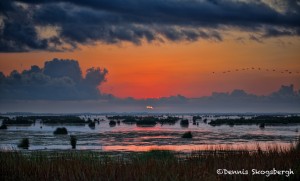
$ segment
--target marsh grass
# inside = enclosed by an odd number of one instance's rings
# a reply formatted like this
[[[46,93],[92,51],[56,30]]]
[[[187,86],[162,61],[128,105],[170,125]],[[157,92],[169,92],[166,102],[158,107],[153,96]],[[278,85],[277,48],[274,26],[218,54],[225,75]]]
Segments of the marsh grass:
[[[189,154],[178,154],[175,152],[164,150],[152,150],[148,152],[138,153],[132,153],[120,156],[114,156],[97,152],[78,151],[58,152],[32,152],[28,153],[12,151],[0,152],[0,180],[84,180],[160,180],[185,181],[203,180],[207,181],[220,180],[224,181],[235,180],[300,180],[300,157],[299,142],[289,148],[273,147],[265,151],[257,150],[251,151],[243,150],[239,151],[221,147],[215,148],[214,150],[196,151]],[[287,177],[280,175],[267,177],[264,175],[251,175],[251,169],[266,170],[271,170],[274,168],[281,170],[293,169],[294,174]],[[238,170],[249,170],[250,175],[219,175],[216,173],[217,169]]]

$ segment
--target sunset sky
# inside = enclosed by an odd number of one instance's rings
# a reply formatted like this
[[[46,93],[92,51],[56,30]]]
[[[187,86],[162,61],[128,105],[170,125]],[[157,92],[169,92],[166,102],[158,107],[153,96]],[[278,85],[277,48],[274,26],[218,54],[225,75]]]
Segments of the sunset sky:
[[[180,95],[190,98],[208,96],[215,92],[230,92],[235,89],[242,89],[249,93],[259,95],[268,95],[277,90],[280,86],[293,84],[296,90],[300,89],[300,1],[296,0],[185,0],[104,0],[100,1],[92,0],[25,0],[13,1],[5,0],[0,2],[0,70],[6,77],[14,70],[20,72],[30,69],[33,64],[43,68],[46,61],[50,61],[55,58],[77,60],[84,77],[86,70],[92,67],[98,67],[102,70],[107,69],[108,73],[104,74],[106,81],[100,82],[98,88],[102,94],[111,94],[116,97],[121,98],[133,97],[137,99],[166,97]]]

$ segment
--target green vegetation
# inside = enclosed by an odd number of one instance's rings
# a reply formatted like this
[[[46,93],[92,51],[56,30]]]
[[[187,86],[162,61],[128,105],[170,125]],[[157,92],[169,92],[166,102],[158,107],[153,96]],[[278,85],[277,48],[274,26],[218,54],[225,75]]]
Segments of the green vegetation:
[[[273,125],[271,126],[281,125],[296,124],[300,124],[300,117],[298,116],[292,116],[288,117],[280,116],[258,116],[248,119],[243,118],[237,119],[220,119],[212,120],[212,121],[207,124],[209,124],[213,126],[226,125],[232,125],[230,126],[237,125],[253,125],[253,124],[263,126],[260,128],[262,128],[267,125]]]
[[[68,134],[68,132],[66,128],[64,127],[59,128],[61,127],[57,128],[56,129],[56,130],[52,133],[56,135],[59,134],[64,134],[62,135]]]
[[[0,152],[0,179],[8,181],[17,180],[82,180],[109,180],[113,181],[122,180],[159,180],[164,181],[171,180],[180,181],[178,180],[195,181],[201,180],[210,181],[216,181],[220,180],[229,181],[258,180],[270,180],[274,181],[285,180],[300,180],[300,149],[296,147],[288,149],[276,148],[265,151],[244,151],[224,150],[220,149],[208,151],[199,151],[188,154],[176,154],[176,152],[160,150],[152,150],[148,152],[124,154],[123,156],[110,156],[112,155],[96,152],[75,151],[59,152],[31,152],[27,153],[12,151]],[[267,178],[266,175],[252,175],[252,169],[263,170],[273,170],[274,167],[277,170],[292,170],[294,174],[290,174],[288,178],[284,175],[271,175]],[[233,175],[228,174],[222,175],[217,174],[217,169],[236,170],[248,170],[249,174],[245,175],[241,174]]]
[[[187,131],[189,132],[185,132],[182,136],[182,138],[192,138],[193,136],[191,132],[192,131]]]
[[[28,149],[29,147],[29,139],[27,138],[23,138],[18,145],[18,147],[24,149]]]
[[[70,137],[70,143],[72,147],[72,149],[76,149],[77,141],[77,140],[76,136],[72,135]]]

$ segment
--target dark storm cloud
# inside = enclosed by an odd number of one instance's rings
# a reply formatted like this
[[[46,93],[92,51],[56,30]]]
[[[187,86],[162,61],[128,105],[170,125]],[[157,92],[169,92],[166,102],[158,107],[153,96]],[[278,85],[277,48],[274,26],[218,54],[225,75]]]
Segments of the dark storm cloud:
[[[1,1],[0,48],[2,52],[41,50],[58,51],[73,50],[80,44],[93,44],[98,41],[110,44],[119,43],[125,41],[131,42],[138,45],[145,39],[147,42],[168,40],[173,41],[195,41],[201,39],[211,39],[217,41],[223,41],[222,32],[234,29],[251,33],[266,34],[259,39],[283,36],[299,36],[300,22],[299,1],[295,0],[291,0],[287,1],[281,0],[272,1],[268,4],[258,0],[247,1],[225,0],[216,1],[212,0],[107,0],[98,1],[94,0],[25,0],[13,1],[6,0]],[[50,37],[40,36],[36,28],[45,26],[56,28],[56,33]],[[280,8],[284,7],[285,11],[280,11],[274,8],[276,7]]]
[[[0,99],[15,100],[73,100],[96,99],[102,98],[102,96],[98,88],[105,80],[106,74],[109,72],[105,69],[95,68],[88,69],[84,78],[78,63],[76,60],[67,60],[53,59],[53,60],[45,62],[43,69],[35,65],[28,70],[22,72],[12,71],[7,77],[0,71]]]

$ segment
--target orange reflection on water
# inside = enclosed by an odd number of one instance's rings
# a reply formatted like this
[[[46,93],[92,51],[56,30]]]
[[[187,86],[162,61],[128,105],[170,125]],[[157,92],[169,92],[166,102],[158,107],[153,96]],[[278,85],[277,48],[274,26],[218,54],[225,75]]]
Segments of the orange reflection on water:
[[[136,126],[132,128],[132,130],[137,131],[157,131],[161,130],[161,127],[156,125],[157,126]]]
[[[265,150],[276,149],[276,148],[286,150],[284,149],[288,149],[293,145],[290,143],[279,143],[274,142],[270,143],[237,143],[230,145],[230,144],[208,145],[148,145],[144,146],[140,145],[115,145],[103,146],[102,149],[104,151],[124,151],[141,152],[153,150],[167,150],[185,152],[197,151],[216,150],[243,150],[254,151],[260,148],[261,150]]]

